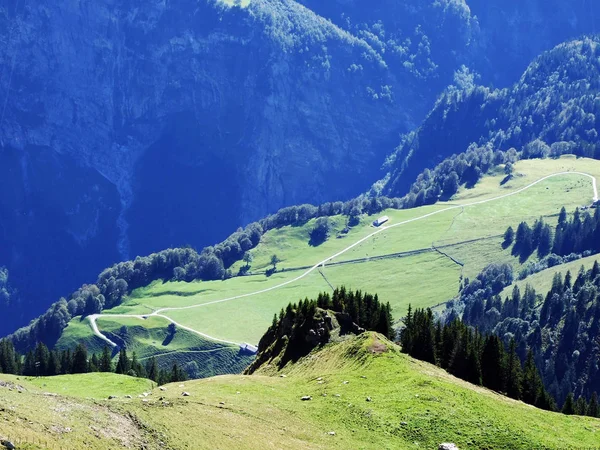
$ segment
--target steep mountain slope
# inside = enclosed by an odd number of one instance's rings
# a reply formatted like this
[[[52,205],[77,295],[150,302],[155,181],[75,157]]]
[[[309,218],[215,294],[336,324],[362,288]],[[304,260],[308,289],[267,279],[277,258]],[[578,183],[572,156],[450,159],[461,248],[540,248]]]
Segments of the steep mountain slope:
[[[5,194],[0,202],[0,265],[7,265],[22,302],[10,308],[11,322],[23,323],[47,305],[46,301],[68,292],[112,262],[171,246],[191,245],[200,247],[217,241],[239,225],[291,204],[346,199],[363,191],[378,177],[382,157],[397,144],[397,135],[414,127],[463,63],[484,74],[504,74],[495,81],[512,80],[530,55],[575,34],[592,31],[596,4],[576,2],[568,15],[559,8],[543,8],[533,1],[510,4],[503,2],[427,1],[382,2],[376,7],[361,1],[328,2],[281,0],[256,0],[240,2],[213,0],[181,0],[165,3],[94,1],[83,6],[10,0],[0,5],[0,187]],[[534,38],[521,26],[533,21],[561,33],[536,33]],[[519,30],[510,46],[501,30]],[[26,282],[32,270],[40,275],[39,283]],[[469,73],[460,69],[460,77],[469,80]]]
[[[541,53],[566,40],[600,30],[600,4],[586,0],[578,0],[566,3],[561,0],[518,0],[509,1],[481,0],[403,1],[385,0],[374,3],[367,0],[336,0],[324,2],[317,0],[299,0],[319,14],[330,19],[337,25],[385,48],[387,53],[391,53],[386,60],[399,73],[413,71],[414,79],[421,78],[417,91],[425,92],[430,88],[436,94],[446,87],[454,72],[462,63],[481,75],[484,84],[493,83],[500,88],[513,83],[532,60]],[[449,44],[453,50],[448,51]]]
[[[72,447],[85,441],[90,449],[145,444],[147,448],[256,448],[436,448],[442,442],[454,442],[461,448],[526,449],[537,447],[550,448],[595,445],[600,426],[600,420],[545,412],[461,381],[430,365],[416,361],[400,353],[398,347],[376,334],[367,333],[338,343],[330,344],[283,370],[284,378],[266,368],[261,375],[217,377],[178,385],[167,385],[165,391],[153,390],[150,396],[140,399],[141,387],[118,388],[114,383],[129,377],[115,377],[102,388],[105,394],[112,385],[119,398],[111,400],[87,400],[81,397],[98,397],[91,389],[84,393],[73,388],[62,393],[59,379],[42,389],[60,396],[47,395],[28,380],[0,375],[1,380],[13,383],[13,391],[8,390],[9,385],[0,385],[4,402],[2,434],[18,443],[29,443],[30,448]],[[120,424],[129,434],[116,433],[115,424]],[[14,384],[22,385],[24,392],[17,393]],[[133,395],[133,399],[123,398],[123,392]],[[92,421],[89,411],[94,411],[97,419]],[[308,396],[313,400],[301,401],[302,396]],[[182,391],[189,393],[189,397],[182,397]],[[54,412],[58,406],[61,412],[59,416]]]
[[[379,188],[384,195],[402,195],[407,193],[416,176],[427,168],[432,168],[450,155],[464,153],[471,144],[491,150],[508,150],[513,147],[522,152],[525,158],[543,157],[568,153],[595,158],[600,157],[598,145],[600,83],[600,66],[598,62],[600,37],[589,37],[560,45],[537,58],[524,73],[519,82],[509,89],[497,90],[473,86],[463,89],[449,89],[438,101],[421,126],[405,137],[395,152],[388,159],[388,174]]]
[[[258,218],[286,204],[342,198],[358,194],[376,174],[381,156],[404,127],[403,106],[395,104],[390,94],[375,101],[372,94],[396,83],[380,54],[364,41],[343,31],[292,0],[255,0],[247,8],[231,7],[214,0],[163,3],[134,2],[125,7],[113,2],[97,1],[84,6],[46,2],[29,5],[16,0],[0,5],[0,87],[0,181],[3,193],[0,210],[0,262],[7,266],[24,299],[56,297],[114,261],[176,245],[192,244],[201,247],[224,237],[241,223]],[[24,281],[32,270],[45,277],[35,284]],[[343,182],[347,175],[361,181],[351,185]],[[46,305],[30,305],[30,315]],[[362,66],[358,71],[349,70],[353,63]]]

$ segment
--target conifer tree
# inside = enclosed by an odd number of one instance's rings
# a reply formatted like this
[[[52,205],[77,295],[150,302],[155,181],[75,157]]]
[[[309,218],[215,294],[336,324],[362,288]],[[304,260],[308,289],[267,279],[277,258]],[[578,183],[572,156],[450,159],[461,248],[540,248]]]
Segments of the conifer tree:
[[[88,360],[87,350],[83,344],[78,344],[73,354],[73,363],[71,373],[75,374],[80,373],[88,373]]]
[[[573,394],[572,392],[569,392],[567,396],[562,409],[562,413],[567,415],[571,415],[575,414],[575,404]]]
[[[596,417],[596,418],[600,417],[600,413],[598,401],[598,396],[596,391],[594,391],[591,397],[586,413],[586,415],[592,417]]]
[[[98,368],[100,372],[112,372],[112,360],[111,353],[107,345],[103,349],[99,362]]]
[[[115,369],[115,373],[120,374],[127,374],[131,368],[129,359],[128,358],[127,353],[125,348],[121,348],[120,352],[119,353],[119,358]]]

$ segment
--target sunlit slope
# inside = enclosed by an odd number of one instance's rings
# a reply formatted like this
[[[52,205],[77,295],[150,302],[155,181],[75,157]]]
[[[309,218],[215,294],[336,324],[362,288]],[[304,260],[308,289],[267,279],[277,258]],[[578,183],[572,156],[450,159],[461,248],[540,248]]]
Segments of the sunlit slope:
[[[175,321],[215,338],[236,342],[256,343],[276,313],[289,302],[315,295],[334,286],[346,285],[351,288],[378,293],[382,301],[389,301],[397,318],[403,316],[409,303],[422,307],[435,305],[448,300],[457,294],[461,276],[473,277],[486,265],[493,262],[507,262],[519,269],[519,261],[501,247],[502,235],[508,226],[516,227],[521,221],[531,221],[544,216],[551,224],[563,205],[571,210],[591,203],[593,198],[592,179],[584,175],[560,173],[578,171],[600,177],[600,161],[565,157],[557,160],[529,160],[516,163],[514,177],[506,182],[504,172],[485,177],[474,189],[462,189],[452,201],[408,210],[389,210],[379,214],[390,216],[389,228],[372,237],[365,238],[377,230],[371,223],[377,216],[365,217],[346,234],[340,232],[347,226],[347,218],[340,216],[331,218],[331,237],[324,243],[316,247],[309,245],[309,236],[315,221],[310,221],[302,226],[289,226],[267,232],[258,247],[252,250],[253,260],[249,271],[252,275],[220,281],[202,282],[158,282],[134,292],[122,306],[103,313],[148,314],[164,308],[188,308],[165,310],[160,312]],[[266,276],[265,271],[270,268],[272,254],[280,258],[275,275]],[[308,269],[335,255],[333,259],[304,276]],[[245,263],[239,262],[233,268],[235,273]],[[532,186],[535,182],[549,175],[555,175]]]
[[[260,375],[244,376],[231,375],[168,385],[165,391],[156,389],[145,399],[138,398],[136,388],[129,392],[134,398],[94,401],[66,396],[47,396],[44,392],[61,392],[59,381],[40,390],[25,380],[18,381],[28,390],[20,394],[0,387],[4,402],[2,433],[9,436],[28,437],[33,443],[37,437],[44,445],[33,445],[28,448],[119,448],[125,444],[123,432],[111,441],[107,436],[114,435],[117,423],[130,437],[132,446],[136,447],[143,443],[149,448],[198,449],[208,448],[233,449],[323,449],[327,448],[402,449],[436,448],[442,442],[454,442],[461,448],[519,449],[593,447],[600,432],[600,420],[546,412],[461,381],[435,367],[400,354],[398,347],[372,332],[337,343],[330,344],[283,370],[285,379],[267,367]],[[311,396],[313,400],[301,401],[302,396]],[[182,397],[182,391],[189,393],[189,397]]]
[[[159,367],[169,371],[175,362],[191,376],[198,377],[206,377],[231,373],[240,373],[252,361],[252,355],[242,351],[238,345],[221,343],[200,336],[184,329],[177,329],[173,335],[168,330],[169,321],[159,317],[149,317],[145,320],[130,318],[112,318],[108,316],[98,319],[98,326],[111,340],[125,346],[130,356],[135,352],[138,360],[144,365],[150,357],[155,357]],[[89,353],[100,353],[107,343],[91,333],[88,321],[75,318],[69,324],[56,345],[57,349],[70,348],[81,342],[85,344]],[[114,354],[114,365],[119,355]]]

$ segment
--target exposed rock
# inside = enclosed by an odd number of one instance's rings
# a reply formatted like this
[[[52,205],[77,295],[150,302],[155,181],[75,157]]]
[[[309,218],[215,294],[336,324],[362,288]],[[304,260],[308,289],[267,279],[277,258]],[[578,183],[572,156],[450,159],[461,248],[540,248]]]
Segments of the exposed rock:
[[[438,450],[459,450],[459,448],[453,443],[442,443],[438,446]]]
[[[110,400],[118,398],[116,397],[118,396],[111,395],[109,395],[108,399]]]
[[[302,399],[300,400],[304,401],[308,401],[312,400],[312,396],[304,396],[300,398]]]
[[[130,399],[133,397],[130,395],[125,395],[124,398]]]
[[[166,391],[167,389],[168,388],[162,386],[158,388],[162,391]]]
[[[4,440],[0,442],[0,444],[4,446],[5,449],[10,450],[15,450],[16,448],[14,444],[10,441],[8,440]]]
[[[183,393],[182,391],[182,396],[187,397],[191,395],[187,392],[185,391],[184,391]]]

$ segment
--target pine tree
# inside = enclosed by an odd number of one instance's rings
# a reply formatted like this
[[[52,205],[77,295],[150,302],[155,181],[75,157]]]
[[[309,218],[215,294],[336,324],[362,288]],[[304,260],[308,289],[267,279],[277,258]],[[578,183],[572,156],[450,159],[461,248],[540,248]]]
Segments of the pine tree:
[[[507,379],[506,388],[508,396],[517,400],[521,398],[522,392],[523,374],[520,360],[516,352],[516,343],[513,337],[510,342],[509,351],[507,358]]]
[[[564,403],[563,407],[561,411],[562,413],[567,415],[571,415],[575,414],[575,408],[574,397],[572,392],[569,392]]]
[[[586,412],[586,415],[592,417],[596,417],[596,418],[600,417],[600,413],[598,401],[598,397],[597,392],[594,391],[593,393]]]
[[[498,337],[494,335],[489,335],[485,342],[481,358],[482,376],[482,381],[483,385],[498,392],[503,391],[505,386],[505,352],[502,343]]]
[[[108,347],[109,346],[105,346],[102,352],[99,362],[98,368],[100,372],[112,372],[112,360],[111,353]]]
[[[153,355],[148,360],[146,364],[146,373],[148,378],[154,381],[158,382],[159,372],[159,371],[156,359]]]
[[[579,396],[576,402],[575,403],[575,413],[576,415],[585,416],[588,408],[588,405],[585,398],[583,396]]]
[[[131,367],[130,364],[125,348],[122,348],[119,353],[119,358],[115,369],[115,373],[120,374],[128,374],[129,371]]]
[[[88,369],[88,363],[87,350],[83,344],[78,344],[74,352],[73,357],[73,364],[71,372],[75,374],[80,373],[87,373]]]

